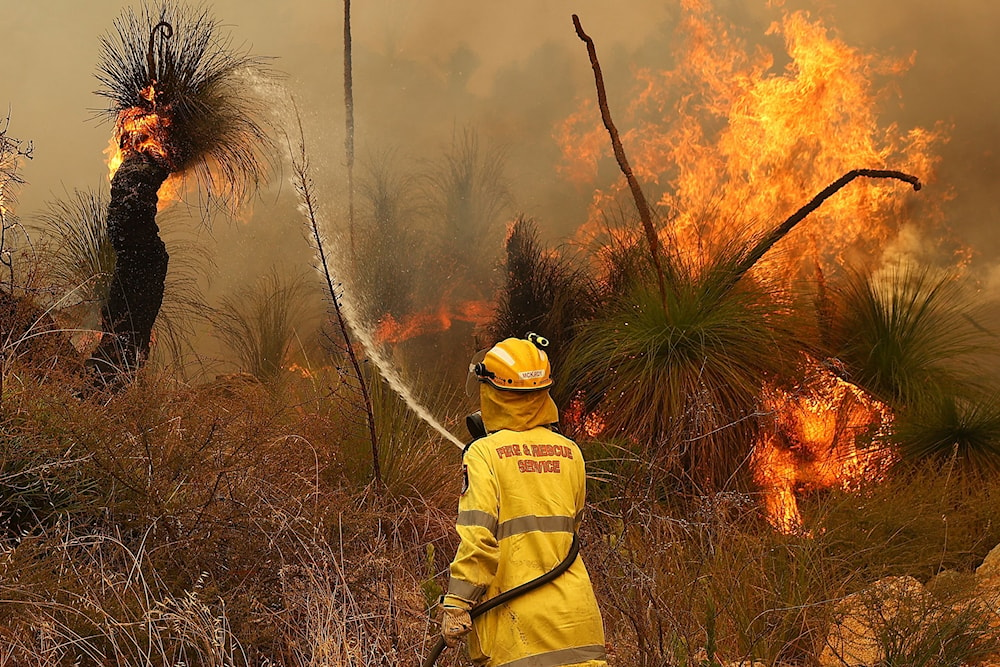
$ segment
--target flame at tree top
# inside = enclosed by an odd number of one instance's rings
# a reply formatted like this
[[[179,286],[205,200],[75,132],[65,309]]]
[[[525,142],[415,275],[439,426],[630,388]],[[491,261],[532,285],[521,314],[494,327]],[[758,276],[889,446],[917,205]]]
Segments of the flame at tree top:
[[[655,208],[666,223],[663,233],[668,248],[689,259],[700,259],[720,241],[731,239],[736,228],[746,237],[769,229],[842,174],[857,168],[895,168],[928,182],[937,159],[930,150],[941,139],[939,131],[879,126],[877,114],[879,95],[871,81],[876,76],[899,76],[910,62],[884,59],[851,48],[804,12],[788,13],[770,27],[769,34],[783,37],[789,63],[777,71],[774,56],[761,48],[749,51],[704,0],[685,0],[681,30],[685,36],[674,69],[661,71],[645,68],[635,71],[638,88],[626,111],[628,130],[621,133],[635,173],[647,189],[661,191]],[[895,183],[856,183],[828,201],[781,244],[784,259],[770,255],[760,264],[772,272],[791,278],[798,270],[839,265],[851,252],[876,253],[893,237],[904,214],[904,199]],[[598,162],[611,154],[594,102],[588,101],[559,127],[556,134],[563,151],[562,173],[581,185],[595,183]],[[615,184],[596,191],[584,235],[596,235],[602,211],[626,187],[623,178]]]
[[[265,158],[273,148],[262,121],[266,113],[263,100],[249,82],[266,73],[265,60],[234,48],[231,39],[219,31],[221,24],[204,8],[173,1],[142,6],[139,12],[127,8],[115,22],[115,30],[102,37],[98,78],[102,85],[97,94],[109,100],[107,115],[116,123],[108,166],[113,174],[130,151],[147,154],[172,174],[159,196],[169,199],[184,175],[209,200],[224,204],[234,213],[265,176],[267,165]]]
[[[114,133],[105,152],[111,181],[129,151],[144,153],[165,164],[170,168],[171,174],[161,186],[158,192],[157,210],[162,210],[180,199],[184,175],[174,170],[172,161],[168,154],[171,120],[169,114],[161,113],[140,107],[130,107],[119,112]],[[152,103],[155,99],[154,86],[151,85],[139,93],[140,97]]]

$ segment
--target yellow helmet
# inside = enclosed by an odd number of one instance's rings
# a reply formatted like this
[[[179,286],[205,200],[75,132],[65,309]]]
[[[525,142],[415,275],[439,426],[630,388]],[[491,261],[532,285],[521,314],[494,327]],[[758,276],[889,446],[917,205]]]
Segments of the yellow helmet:
[[[471,369],[479,381],[487,383],[500,390],[517,391],[534,391],[547,388],[552,385],[550,361],[543,348],[549,344],[545,338],[529,332],[527,339],[509,338],[498,343],[488,350],[481,361],[473,364]]]

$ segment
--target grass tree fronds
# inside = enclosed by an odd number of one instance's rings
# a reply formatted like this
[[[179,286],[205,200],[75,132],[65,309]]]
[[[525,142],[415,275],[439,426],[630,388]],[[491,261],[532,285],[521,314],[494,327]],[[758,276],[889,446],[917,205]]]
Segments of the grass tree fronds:
[[[138,12],[128,7],[115,22],[115,28],[102,38],[97,78],[102,86],[95,92],[108,100],[107,114],[116,124],[117,144],[159,154],[171,172],[192,171],[209,198],[220,198],[234,207],[253,191],[264,177],[271,143],[263,121],[266,106],[253,90],[251,76],[266,73],[268,59],[251,55],[220,30],[221,24],[204,9],[169,0],[160,3],[148,0]],[[151,138],[161,145],[156,150],[145,147]]]
[[[830,308],[827,336],[829,344],[828,355],[841,361],[850,375],[849,379],[890,404],[902,407],[919,403],[925,399],[979,385],[976,356],[993,348],[996,338],[976,322],[977,306],[967,295],[964,285],[952,275],[936,273],[929,268],[897,263],[877,273],[850,272],[841,284],[828,284]]]
[[[651,260],[655,269],[661,301],[665,304],[667,300],[664,269],[662,264],[659,238],[653,223],[651,210],[639,183],[631,169],[618,132],[613,122],[609,109],[603,77],[594,42],[584,31],[578,17],[575,13],[572,18],[577,35],[586,44],[591,64],[594,72],[599,104],[603,122],[610,135],[615,156],[621,170],[625,176],[639,212],[648,243]]]
[[[499,340],[509,337],[523,337],[527,331],[535,331],[547,337],[552,343],[549,352],[555,368],[563,368],[563,352],[570,346],[577,324],[592,318],[596,314],[599,303],[597,289],[585,268],[577,266],[557,253],[549,251],[540,244],[536,223],[532,219],[519,216],[513,223],[507,237],[504,285],[500,286],[497,307],[489,329],[492,339]]]
[[[289,351],[296,338],[297,328],[306,309],[307,286],[303,278],[285,278],[275,268],[254,285],[234,297],[226,297],[212,319],[219,337],[236,355],[243,371],[248,372],[265,383],[274,380],[283,368]]]
[[[373,234],[380,236],[402,233],[407,230],[398,228],[409,221],[405,218],[415,213],[418,207],[412,202],[416,199],[417,179],[405,168],[398,167],[396,153],[392,149],[369,156],[365,163],[365,175],[359,185],[359,189],[370,210]]]
[[[734,289],[726,288],[732,267],[742,254],[741,247],[733,247],[706,270],[681,270],[668,286],[665,305],[648,285],[640,285],[613,303],[606,312],[580,325],[567,359],[568,384],[583,397],[587,408],[604,426],[602,437],[627,439],[636,447],[636,453],[669,462],[699,488],[724,488],[744,466],[754,439],[762,387],[769,378],[792,377],[797,371],[800,347],[792,314],[768,285],[745,281]]]
[[[310,169],[301,118],[296,108],[295,115],[298,125],[298,143],[296,148],[289,147],[292,165],[294,184],[300,199],[300,206],[306,217],[322,275],[326,284],[327,295],[332,306],[335,322],[344,342],[344,347],[359,385],[365,411],[370,439],[374,482],[378,488],[383,487],[379,463],[379,448],[375,417],[371,397],[366,378],[363,374],[358,353],[355,348],[340,300],[339,286],[335,284],[326,247],[320,227],[317,203],[314,196],[314,189],[309,170]]]
[[[951,394],[941,395],[900,412],[895,423],[893,438],[898,445],[902,463],[910,464],[933,460],[945,468],[953,462],[967,471],[992,474],[1000,471],[1000,392],[972,398],[965,398]]]
[[[415,294],[415,283],[420,272],[413,261],[423,241],[415,229],[419,208],[417,201],[417,179],[404,167],[397,166],[393,152],[387,151],[370,157],[366,162],[363,176],[358,185],[362,209],[357,222],[364,222],[358,228],[364,231],[356,240],[357,261],[353,265],[354,283],[359,292],[368,296],[360,305],[367,322],[376,322],[387,314],[399,319],[412,311]]]
[[[37,217],[40,229],[54,238],[55,242],[47,257],[51,277],[59,287],[73,289],[77,301],[101,304],[108,298],[115,262],[115,251],[108,237],[106,223],[108,196],[102,191],[76,190],[65,197],[50,201],[46,207]]]
[[[261,72],[264,61],[233,48],[231,40],[219,34],[219,25],[206,11],[167,0],[157,6],[150,0],[138,14],[129,8],[115,22],[116,30],[103,37],[97,76],[103,87],[96,92],[109,100],[108,114],[115,119],[115,167],[107,216],[108,234],[116,254],[115,270],[102,316],[102,328],[107,332],[88,363],[96,371],[95,378],[107,384],[118,385],[122,372],[142,367],[149,355],[152,328],[162,303],[169,257],[155,222],[159,188],[171,173],[193,172],[210,202],[219,198],[236,209],[248,192],[254,191],[263,174],[263,152],[269,141],[258,118],[263,118],[263,105],[246,79],[255,71]]]
[[[585,241],[582,249],[593,258],[597,283],[603,300],[622,297],[640,284],[652,284],[656,281],[655,270],[649,260],[648,250],[641,231],[637,231],[638,216],[632,203],[626,203],[622,197],[618,197],[599,212],[601,228],[594,237]]]
[[[431,507],[450,508],[454,492],[456,452],[451,448],[441,447],[432,428],[418,416],[388,384],[373,376],[370,388],[378,432],[381,436],[379,441],[380,466],[387,493],[395,499],[417,499]],[[440,413],[456,403],[456,397],[444,391],[435,395],[420,396],[421,402]]]
[[[482,147],[475,131],[467,129],[454,138],[451,146],[440,162],[432,166],[425,180],[426,197],[440,231],[442,261],[448,263],[449,272],[461,267],[467,270],[492,265],[482,260],[492,246],[491,238],[500,225],[501,217],[511,204],[512,197],[505,171],[506,158],[503,150],[495,147]]]

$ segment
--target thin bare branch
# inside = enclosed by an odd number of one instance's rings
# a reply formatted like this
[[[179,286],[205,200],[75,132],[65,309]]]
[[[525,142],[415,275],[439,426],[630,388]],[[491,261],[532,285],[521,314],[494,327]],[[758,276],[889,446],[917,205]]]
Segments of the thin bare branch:
[[[572,18],[576,32],[580,39],[586,43],[591,64],[594,72],[599,104],[603,122],[610,135],[615,156],[622,172],[625,176],[636,204],[646,235],[652,262],[657,274],[659,292],[662,303],[666,304],[666,294],[664,273],[662,265],[659,239],[653,224],[651,210],[639,183],[631,169],[618,132],[611,117],[601,69],[593,40],[584,32],[578,16],[574,14]]]
[[[301,118],[296,107],[295,112],[299,133],[298,151],[292,153],[292,167],[295,180],[295,186],[300,196],[302,206],[307,217],[328,293],[333,306],[336,322],[345,342],[345,348],[357,379],[363,399],[371,442],[372,452],[373,477],[377,488],[383,487],[379,462],[379,448],[372,403],[370,394],[355,347],[351,340],[350,334],[340,302],[337,288],[334,283],[325,246],[319,226],[311,179],[309,175],[309,164]]]

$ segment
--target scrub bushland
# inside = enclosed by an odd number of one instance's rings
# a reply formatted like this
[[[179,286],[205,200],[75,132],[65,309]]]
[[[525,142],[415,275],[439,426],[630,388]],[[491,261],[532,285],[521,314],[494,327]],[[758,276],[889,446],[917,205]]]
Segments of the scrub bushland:
[[[461,486],[460,456],[389,391],[370,364],[362,364],[380,444],[381,485],[374,487],[368,425],[344,351],[333,345],[298,359],[293,370],[287,357],[257,378],[249,356],[232,355],[243,372],[191,385],[150,364],[116,392],[79,392],[64,366],[47,365],[29,351],[64,334],[50,329],[5,342],[0,415],[2,466],[0,651],[11,664],[414,665],[434,641],[433,593],[447,586],[447,567],[456,545],[452,524]],[[1000,487],[992,468],[968,452],[989,452],[995,439],[990,410],[970,411],[957,399],[953,410],[914,403],[913,413],[900,411],[899,443],[931,442],[934,455],[904,455],[896,470],[853,491],[797,489],[802,530],[789,536],[772,529],[755,488],[715,489],[705,479],[721,479],[748,449],[705,449],[691,475],[641,430],[593,441],[579,428],[591,475],[589,511],[583,525],[583,549],[605,620],[612,665],[709,665],[750,658],[768,665],[811,665],[824,649],[840,602],[888,576],[908,576],[928,585],[934,598],[905,600],[907,613],[881,618],[873,600],[870,620],[889,664],[969,664],[997,648],[984,611],[967,600],[965,587],[940,585],[942,572],[966,581],[1000,539]],[[674,383],[697,377],[692,356],[704,355],[702,390],[732,391],[714,370],[738,356],[748,410],[754,406],[755,371],[781,360],[759,358],[793,321],[784,304],[753,281],[716,291],[737,253],[719,258],[719,272],[675,273],[664,311],[654,290],[621,272],[615,307],[580,325],[566,363],[589,341],[611,375],[635,374],[623,407],[644,408],[637,396],[685,397],[636,359],[644,349],[675,365]],[[419,397],[457,433],[464,411],[457,396]],[[596,333],[602,327],[622,343],[651,339],[663,345],[600,355]],[[692,412],[675,442],[690,443],[707,422]],[[958,449],[939,446],[957,432],[967,444]],[[440,665],[462,665],[460,652],[448,651]],[[274,320],[246,318],[247,330]],[[563,378],[571,397],[574,373]],[[751,333],[762,349],[745,344]]]
[[[390,654],[415,656],[428,624],[420,584],[426,577],[426,545],[439,544],[439,553],[449,553],[451,511],[439,505],[455,497],[435,472],[446,468],[436,454],[447,454],[454,468],[458,452],[420,446],[426,436],[399,404],[380,399],[380,413],[409,446],[386,447],[386,493],[372,493],[369,469],[355,461],[353,451],[366,445],[350,415],[340,412],[335,370],[316,368],[313,377],[266,385],[246,374],[229,375],[193,388],[150,370],[118,393],[81,398],[14,358],[6,367],[2,408],[2,532],[3,604],[1,625],[7,656],[17,664],[226,664],[314,664],[320,654],[340,655],[338,664],[397,664]],[[347,661],[347,650],[364,651]],[[363,648],[355,640],[375,637]]]
[[[290,362],[288,327],[303,330],[295,316],[243,300],[230,343],[251,343],[268,354],[231,354],[241,372],[189,385],[152,363],[111,392],[75,390],[70,370],[39,362],[28,350],[64,334],[52,329],[5,340],[0,395],[2,460],[0,652],[11,664],[415,665],[434,642],[433,593],[444,588],[456,542],[453,525],[461,481],[460,453],[421,422],[364,361],[353,365],[344,347],[332,344]],[[889,664],[970,664],[997,648],[984,611],[965,600],[966,588],[940,585],[940,573],[965,581],[1000,540],[1000,486],[986,461],[997,440],[990,406],[974,409],[961,363],[932,398],[954,396],[954,403],[892,398],[901,420],[892,444],[916,443],[894,471],[851,492],[797,488],[802,529],[791,535],[773,530],[747,471],[763,384],[796,376],[802,353],[830,350],[857,382],[867,383],[863,357],[840,332],[885,341],[894,387],[918,387],[920,374],[943,357],[936,344],[907,347],[906,365],[891,361],[909,327],[864,329],[878,317],[848,320],[867,303],[842,287],[824,307],[825,339],[816,313],[743,270],[758,245],[730,243],[696,267],[672,263],[662,299],[652,284],[656,277],[627,242],[600,255],[604,270],[595,277],[541,249],[527,224],[521,226],[507,256],[524,260],[509,304],[513,313],[525,293],[558,302],[599,286],[599,306],[575,321],[559,375],[565,415],[573,399],[606,422],[604,433],[587,437],[586,422],[572,424],[590,463],[590,505],[580,538],[606,623],[611,665],[710,665],[753,659],[768,665],[812,665],[823,651],[840,602],[890,576],[910,576],[934,592],[933,599],[904,600],[911,613],[879,618],[876,599],[870,620]],[[952,318],[913,319],[936,302],[897,289],[874,303],[906,320],[946,327]],[[455,431],[466,411],[457,396],[418,396]],[[371,429],[379,434],[378,482],[371,453]],[[260,301],[288,286],[263,281]],[[441,666],[463,664],[460,652],[448,651]],[[371,388],[366,406],[358,401],[358,381]]]
[[[885,656],[898,655],[894,664],[966,664],[1000,648],[995,630],[987,627],[994,612],[967,597],[969,586],[934,586],[941,581],[969,581],[973,570],[999,541],[996,498],[1000,487],[991,476],[944,474],[937,467],[927,466],[854,492],[828,491],[800,498],[804,529],[796,534],[779,534],[768,525],[757,499],[745,494],[725,493],[706,496],[682,507],[629,502],[628,511],[617,511],[614,498],[593,504],[589,539],[584,548],[618,659],[617,665],[703,665],[709,648],[720,662],[756,660],[766,665],[811,665],[824,649],[841,600],[856,592],[865,597],[874,583],[887,577],[912,576],[935,595],[891,600],[907,613],[881,616],[873,600],[865,616]],[[963,654],[936,663],[926,655],[941,656],[951,651]],[[910,656],[911,663],[898,657],[902,652]]]
[[[452,525],[461,482],[458,450],[436,438],[380,381],[373,382],[373,404],[383,438],[383,490],[373,489],[364,421],[346,411],[335,364],[268,384],[242,373],[191,387],[148,368],[123,391],[81,399],[15,358],[6,368],[2,408],[3,474],[1,631],[10,664],[135,664],[262,665],[412,665],[429,647],[436,631],[426,591],[447,586],[447,565],[456,546]],[[788,536],[771,529],[754,494],[730,492],[667,498],[638,494],[636,478],[626,483],[585,443],[591,462],[591,506],[584,523],[583,550],[602,606],[613,665],[697,665],[752,657],[766,664],[809,665],[823,648],[838,601],[886,576],[908,575],[927,583],[946,570],[967,577],[1000,540],[1000,484],[989,474],[974,475],[962,466],[919,466],[859,490],[804,493],[799,499],[804,532]],[[973,658],[993,645],[977,608],[962,604],[961,591],[929,589],[944,597],[919,602],[960,616],[939,623],[921,644],[899,643],[920,623],[917,613],[876,621],[888,652],[912,657],[949,651]],[[463,664],[457,652],[447,652],[441,665]],[[447,395],[435,413],[455,412]]]

